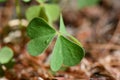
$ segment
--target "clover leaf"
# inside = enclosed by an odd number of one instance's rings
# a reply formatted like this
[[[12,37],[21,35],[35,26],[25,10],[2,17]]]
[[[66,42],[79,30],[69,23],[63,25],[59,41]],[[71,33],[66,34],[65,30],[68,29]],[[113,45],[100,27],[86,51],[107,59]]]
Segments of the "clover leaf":
[[[42,7],[38,5],[36,6],[31,6],[31,7],[27,9],[26,13],[26,17],[28,21],[30,21],[34,18],[39,16],[41,8]],[[33,10],[34,10],[34,11],[33,12]]]
[[[0,64],[4,64],[9,62],[13,56],[13,54],[12,50],[8,47],[3,47],[0,51]]]
[[[29,8],[28,9],[26,12],[26,17],[28,21],[32,21],[31,20],[36,17],[40,17],[44,19],[50,24],[51,24],[56,20],[57,20],[59,16],[60,10],[59,6],[55,4],[48,4],[46,3],[42,5],[33,6]],[[40,1],[41,1],[42,0],[40,0]],[[33,12],[33,10],[34,10],[34,11]]]
[[[68,36],[67,30],[66,32],[65,26],[63,20],[62,15],[60,15],[60,33],[61,33],[65,35],[67,34]]]
[[[60,13],[60,9],[58,5],[56,4],[45,4],[44,6],[47,17],[48,17],[49,23],[51,23],[58,19]]]
[[[47,47],[48,46],[55,35],[56,33],[54,29],[48,25],[46,21],[41,18],[34,18],[30,23],[27,28],[27,30],[28,36],[32,39],[28,44],[28,50],[31,55],[35,56],[41,54]]]
[[[50,43],[55,36],[56,35],[57,35],[57,39],[52,53],[51,55],[52,55],[51,57],[50,66],[53,71],[57,71],[63,66],[61,65],[69,66],[73,66],[79,63],[84,56],[84,50],[78,40],[76,39],[66,32],[65,27],[62,16],[61,14],[60,21],[60,31],[56,31],[53,27],[49,26],[47,22],[41,18],[34,18],[29,24],[27,28],[27,33],[28,35],[31,39],[29,43],[28,44],[28,50],[31,55],[35,56],[41,54],[45,49],[46,51],[46,49]],[[67,36],[65,35],[68,34]]]
[[[51,68],[54,72],[55,71],[59,70],[61,67],[63,63],[63,58],[62,51],[62,47],[60,37],[58,37],[55,45],[52,53],[51,60],[51,64],[50,62]]]

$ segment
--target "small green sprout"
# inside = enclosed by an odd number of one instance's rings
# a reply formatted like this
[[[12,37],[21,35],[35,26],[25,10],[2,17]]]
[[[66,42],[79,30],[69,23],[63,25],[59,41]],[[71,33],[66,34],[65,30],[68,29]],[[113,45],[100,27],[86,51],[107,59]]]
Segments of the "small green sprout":
[[[4,74],[3,66],[8,69],[12,67],[14,63],[14,60],[12,59],[13,55],[13,51],[8,47],[2,47],[4,48],[0,49],[0,76],[3,76]]]
[[[13,51],[8,47],[5,47],[1,49],[0,52],[0,64],[3,64],[7,63],[12,59],[13,55]]]

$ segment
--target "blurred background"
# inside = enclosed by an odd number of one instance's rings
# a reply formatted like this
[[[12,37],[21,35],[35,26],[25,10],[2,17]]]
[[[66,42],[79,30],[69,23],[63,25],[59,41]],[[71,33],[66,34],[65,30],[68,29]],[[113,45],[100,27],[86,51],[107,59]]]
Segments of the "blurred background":
[[[4,76],[1,77],[0,80],[120,80],[120,0],[0,0],[0,48],[4,47],[5,46],[9,46],[14,52],[14,62],[15,60],[14,66],[10,69],[5,69],[4,72]],[[51,54],[55,41],[53,41],[53,42],[44,53],[46,53],[36,57],[30,56],[27,51],[26,46],[29,39],[26,33],[26,28],[31,19],[35,17],[41,17],[46,18],[47,21],[52,23],[58,30],[59,26],[59,16],[57,16],[61,13],[62,13],[65,25],[68,32],[80,41],[84,48],[86,53],[84,59],[78,65],[64,69],[64,68],[57,72],[56,73],[51,71],[49,65],[49,57]],[[50,14],[58,14],[54,20],[50,21],[49,16],[52,16],[46,13],[47,11],[42,12],[44,13],[40,13],[44,15],[37,15],[37,13],[39,8],[31,8],[34,6],[40,6],[44,4],[48,5],[53,5],[54,3],[57,7],[57,8],[49,6],[50,10]],[[49,9],[48,12],[49,14]]]

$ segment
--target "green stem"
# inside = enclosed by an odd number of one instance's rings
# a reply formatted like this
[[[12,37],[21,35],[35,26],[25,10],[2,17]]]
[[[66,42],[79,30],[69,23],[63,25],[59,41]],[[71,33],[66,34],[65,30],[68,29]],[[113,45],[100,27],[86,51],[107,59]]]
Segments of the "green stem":
[[[21,20],[21,9],[19,0],[15,0],[16,8],[16,13],[19,20],[20,20],[20,25],[19,23],[20,29],[22,27]]]
[[[16,12],[19,19],[21,20],[21,12],[19,0],[16,0],[15,4],[16,2]]]

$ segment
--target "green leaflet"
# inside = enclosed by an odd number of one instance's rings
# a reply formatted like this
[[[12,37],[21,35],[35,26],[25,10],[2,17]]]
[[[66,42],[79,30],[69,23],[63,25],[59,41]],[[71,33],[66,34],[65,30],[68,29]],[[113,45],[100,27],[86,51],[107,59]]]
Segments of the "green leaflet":
[[[28,50],[31,55],[36,56],[43,52],[47,47],[48,46],[55,35],[56,33],[54,29],[50,26],[48,25],[46,21],[45,21],[41,18],[34,18],[30,23],[27,28],[27,32],[28,36],[32,39],[28,44]]]
[[[47,18],[48,16],[49,23],[51,23],[58,19],[60,13],[60,9],[58,5],[56,4],[45,4],[44,7],[46,12]]]
[[[28,50],[31,55],[36,56],[42,53],[48,46],[52,40],[55,35],[56,34],[50,34],[50,35],[39,37],[31,40],[28,44]]]
[[[26,17],[28,21],[30,21],[34,18],[36,17],[40,17],[44,19],[50,24],[51,24],[56,20],[57,20],[59,16],[60,10],[59,6],[55,4],[42,4],[44,5],[33,6],[29,8],[28,9],[26,12]]]
[[[13,56],[13,54],[12,50],[8,47],[5,47],[1,49],[0,52],[0,64],[4,64],[9,62]]]
[[[73,66],[79,63],[84,56],[84,51],[82,47],[72,42],[63,36],[60,36],[61,43],[62,47],[62,52],[64,59],[63,64],[69,66]]]
[[[77,64],[78,64],[83,57],[84,56],[83,52],[84,54],[84,49],[83,51],[82,47],[79,46],[82,46],[79,41],[72,36],[67,33],[65,27],[62,16],[61,14],[60,19],[60,33],[65,34],[63,35],[67,35],[67,37],[71,40],[69,40],[63,36],[60,36],[62,48],[63,53],[62,51],[64,58],[64,64],[70,66]]]
[[[77,44],[82,47],[82,45],[77,39],[70,35],[66,36],[73,42],[76,44]]]
[[[42,6],[38,6],[40,5],[37,6],[33,6],[29,8],[28,9],[26,12],[26,17],[28,21],[30,21],[34,18],[36,17],[40,17],[44,19],[48,22],[48,16],[46,14],[45,8]],[[34,11],[33,12],[33,10],[34,10]]]
[[[63,63],[63,58],[62,51],[62,47],[60,37],[58,37],[55,45],[53,50],[51,59],[51,63],[50,66],[51,64],[51,68],[54,72],[55,71],[59,70]]]
[[[65,28],[64,22],[61,14],[60,17],[60,33],[62,33],[64,35],[68,34]]]
[[[41,7],[41,9],[40,13],[38,17],[40,17],[47,21],[48,23],[49,21],[49,19],[46,13],[46,11],[44,7]]]
[[[48,35],[54,34],[57,32],[50,26],[49,26],[47,22],[41,18],[34,18],[29,24],[27,28],[27,32],[28,36],[32,39],[39,37],[45,36]]]
[[[28,21],[31,21],[33,18],[38,17],[39,17],[40,12],[41,10],[41,6],[37,5],[39,6],[33,6],[29,8],[28,9],[26,12],[26,17]]]

